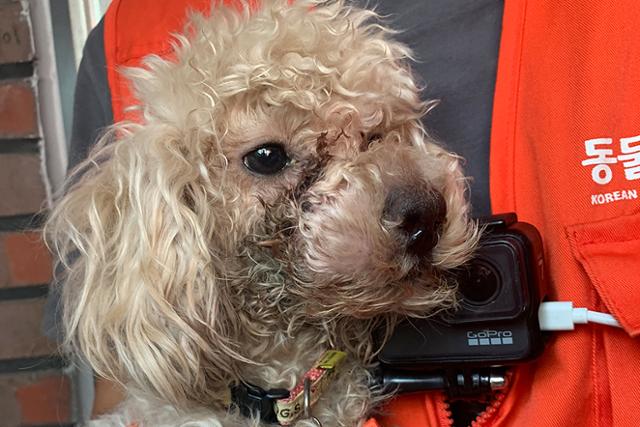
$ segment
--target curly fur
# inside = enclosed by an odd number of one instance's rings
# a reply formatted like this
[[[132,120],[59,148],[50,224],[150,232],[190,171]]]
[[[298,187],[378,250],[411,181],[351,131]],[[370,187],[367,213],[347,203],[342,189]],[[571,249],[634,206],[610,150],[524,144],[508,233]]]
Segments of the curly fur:
[[[256,11],[215,8],[210,17],[192,13],[183,35],[177,35],[171,59],[149,56],[140,68],[126,70],[140,101],[141,123],[117,123],[73,174],[70,186],[53,211],[46,228],[49,243],[65,265],[63,296],[66,348],[83,356],[99,375],[124,383],[132,396],[117,412],[94,425],[123,425],[136,420],[146,425],[233,426],[259,425],[256,421],[226,411],[224,402],[231,382],[248,381],[264,387],[292,388],[323,350],[334,347],[347,351],[350,361],[313,411],[325,426],[359,426],[384,397],[368,387],[369,369],[380,344],[402,316],[426,316],[455,302],[455,284],[446,280],[445,273],[468,259],[478,239],[477,227],[468,219],[465,185],[458,158],[437,145],[423,130],[420,119],[433,104],[422,102],[408,65],[409,49],[394,41],[375,13],[335,1],[306,0],[297,2],[267,1]],[[385,217],[383,204],[391,191],[404,186],[441,196],[446,204],[446,216],[431,254],[422,258],[408,254],[397,223]],[[263,177],[248,171],[241,160],[245,154],[269,140],[284,144],[292,163],[277,175]],[[299,426],[312,425],[301,419]]]

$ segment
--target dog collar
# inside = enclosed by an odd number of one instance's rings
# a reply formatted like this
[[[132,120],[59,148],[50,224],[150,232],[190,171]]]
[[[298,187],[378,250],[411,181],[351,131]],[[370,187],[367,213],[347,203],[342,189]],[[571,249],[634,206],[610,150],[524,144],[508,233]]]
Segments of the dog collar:
[[[310,413],[310,409],[318,400],[331,381],[345,357],[346,353],[336,350],[328,350],[322,356],[303,376],[293,389],[272,389],[266,390],[258,386],[244,382],[231,386],[231,403],[238,408],[241,414],[248,417],[259,415],[261,421],[286,426],[291,424],[303,415],[308,418],[313,418]]]

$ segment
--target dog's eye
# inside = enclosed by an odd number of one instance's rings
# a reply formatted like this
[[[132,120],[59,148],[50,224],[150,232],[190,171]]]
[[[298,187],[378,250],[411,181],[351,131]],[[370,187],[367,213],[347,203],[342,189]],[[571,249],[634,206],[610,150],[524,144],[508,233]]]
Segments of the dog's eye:
[[[262,175],[272,175],[278,173],[288,165],[290,160],[284,148],[281,144],[274,143],[270,143],[259,147],[256,149],[246,154],[243,158],[243,162],[246,168],[255,173]]]

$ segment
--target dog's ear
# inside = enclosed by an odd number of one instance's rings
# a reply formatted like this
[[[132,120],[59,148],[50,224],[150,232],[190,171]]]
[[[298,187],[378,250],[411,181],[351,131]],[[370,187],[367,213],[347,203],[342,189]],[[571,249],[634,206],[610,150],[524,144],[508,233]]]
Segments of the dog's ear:
[[[64,265],[62,278],[63,314],[67,348],[83,356],[99,375],[150,391],[177,405],[187,400],[211,403],[220,398],[217,388],[231,381],[241,359],[233,339],[236,312],[231,305],[229,284],[226,278],[224,256],[228,249],[225,236],[233,232],[233,213],[219,214],[227,196],[224,189],[224,160],[221,153],[207,153],[197,135],[185,135],[168,124],[120,127],[111,132],[71,177],[72,184],[54,209],[45,228],[49,244]]]

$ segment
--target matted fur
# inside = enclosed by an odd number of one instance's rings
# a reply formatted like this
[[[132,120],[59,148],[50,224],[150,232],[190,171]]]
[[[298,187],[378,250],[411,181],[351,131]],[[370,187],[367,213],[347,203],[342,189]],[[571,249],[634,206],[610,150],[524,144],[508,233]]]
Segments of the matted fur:
[[[255,12],[215,7],[210,17],[192,14],[183,36],[177,36],[172,60],[150,55],[140,68],[126,70],[140,101],[141,124],[117,123],[73,174],[70,186],[53,211],[46,228],[49,243],[66,265],[63,293],[66,348],[84,357],[99,375],[123,383],[132,396],[116,413],[95,425],[125,425],[132,420],[153,426],[218,426],[255,425],[257,421],[226,413],[224,403],[230,383],[243,380],[268,388],[291,388],[326,348],[346,350],[349,362],[313,411],[325,426],[359,426],[383,397],[369,387],[369,372],[380,343],[402,316],[427,316],[454,303],[455,284],[445,279],[445,272],[467,261],[478,239],[477,227],[468,219],[465,184],[457,159],[428,138],[419,120],[433,104],[421,102],[418,88],[407,65],[410,50],[393,40],[374,12],[346,5],[343,1],[304,0],[289,6],[287,1],[267,1]],[[446,203],[446,215],[433,250],[422,258],[408,253],[397,223],[385,217],[385,201],[390,192],[407,187],[428,195],[439,194]],[[247,170],[242,161],[244,154],[271,140],[283,144],[292,160],[288,167],[275,176],[259,176]]]

